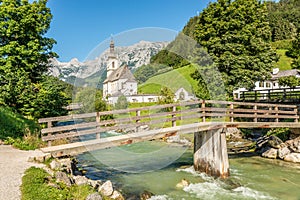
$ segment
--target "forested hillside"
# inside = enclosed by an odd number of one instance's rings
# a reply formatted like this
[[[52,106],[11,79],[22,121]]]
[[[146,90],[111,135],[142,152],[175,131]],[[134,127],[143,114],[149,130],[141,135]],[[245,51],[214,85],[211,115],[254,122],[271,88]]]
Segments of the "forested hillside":
[[[141,83],[158,74],[158,71],[166,70],[175,69],[187,66],[192,62],[199,60],[197,53],[193,52],[188,59],[180,54],[176,54],[179,48],[184,47],[184,51],[189,51],[189,47],[181,34],[185,35],[193,40],[206,49],[209,55],[222,74],[222,78],[226,86],[226,89],[229,95],[234,88],[244,86],[242,87],[253,88],[255,80],[260,80],[268,77],[272,68],[278,67],[282,70],[291,68],[292,64],[294,68],[298,68],[295,63],[298,58],[296,37],[300,24],[300,0],[282,0],[279,2],[266,2],[262,3],[256,0],[237,0],[233,1],[219,0],[217,2],[211,3],[197,16],[191,18],[176,39],[172,42],[163,50],[153,57],[150,65],[141,67],[135,74],[137,78]],[[205,82],[201,76],[194,73],[193,77],[203,84]],[[152,73],[147,73],[141,78],[141,72],[149,71],[150,67]],[[160,65],[159,69],[151,66]],[[197,95],[201,97],[200,91]],[[204,85],[198,87],[205,87]]]

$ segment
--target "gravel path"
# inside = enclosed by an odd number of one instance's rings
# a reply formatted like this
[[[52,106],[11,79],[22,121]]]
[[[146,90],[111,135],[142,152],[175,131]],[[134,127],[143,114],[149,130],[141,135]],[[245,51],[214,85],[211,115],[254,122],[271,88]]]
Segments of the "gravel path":
[[[21,179],[26,169],[32,166],[43,166],[40,164],[32,163],[27,161],[30,156],[34,156],[43,155],[42,151],[37,150],[33,151],[23,151],[15,149],[8,145],[0,145],[0,200],[16,200],[20,199],[20,195],[21,195],[20,191]]]

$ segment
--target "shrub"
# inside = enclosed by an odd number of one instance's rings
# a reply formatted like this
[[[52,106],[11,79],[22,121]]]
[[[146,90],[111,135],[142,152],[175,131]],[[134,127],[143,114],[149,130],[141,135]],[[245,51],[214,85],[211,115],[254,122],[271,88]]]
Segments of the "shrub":
[[[275,129],[270,129],[267,133],[266,135],[269,136],[273,135],[278,137],[279,138],[283,141],[285,141],[289,139],[289,137],[290,133],[291,133],[289,128],[273,128]]]

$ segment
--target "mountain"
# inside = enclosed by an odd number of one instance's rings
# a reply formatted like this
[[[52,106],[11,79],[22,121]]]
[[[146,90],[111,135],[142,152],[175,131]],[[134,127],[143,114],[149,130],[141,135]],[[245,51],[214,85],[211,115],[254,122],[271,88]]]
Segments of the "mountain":
[[[106,67],[106,63],[109,53],[109,49],[103,52],[103,53],[93,60],[83,62],[79,62],[77,58],[73,58],[70,62],[61,62],[56,59],[51,60],[52,67],[50,71],[50,74],[60,78],[62,80],[73,84],[76,79],[77,86],[82,84],[99,82],[99,76],[104,76],[105,71]],[[121,47],[115,47],[115,51],[119,59],[121,64],[127,64],[132,71],[136,70],[139,67],[150,63],[150,58],[155,55],[161,50],[167,46],[169,42],[155,42],[141,41],[131,46]]]

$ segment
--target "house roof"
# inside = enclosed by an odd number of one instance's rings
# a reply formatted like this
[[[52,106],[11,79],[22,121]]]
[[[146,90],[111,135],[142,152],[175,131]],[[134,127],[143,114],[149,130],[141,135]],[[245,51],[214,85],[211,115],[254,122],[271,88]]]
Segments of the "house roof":
[[[293,70],[286,70],[280,71],[276,74],[272,74],[272,78],[270,79],[274,80],[278,79],[282,77],[293,76],[300,76],[300,71],[296,69],[291,69]]]
[[[184,87],[180,87],[175,93],[176,94],[178,94],[183,91],[184,92],[186,92],[189,96],[193,96],[193,94],[192,94],[185,89]]]
[[[108,78],[107,76],[106,80],[102,83],[113,82],[117,80],[123,79],[127,79],[128,82],[136,82],[135,78],[129,69],[127,65],[124,65],[122,66],[111,73],[111,74]]]

